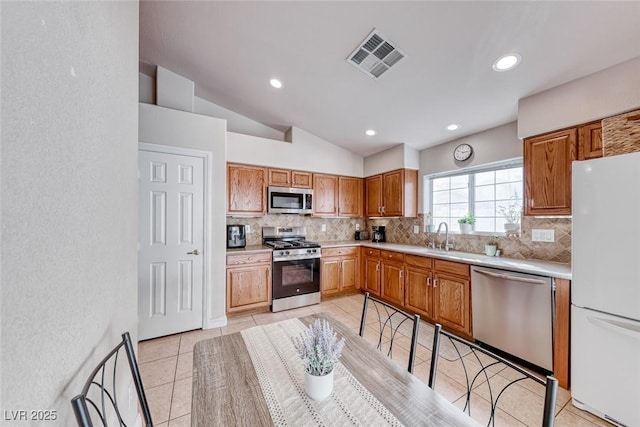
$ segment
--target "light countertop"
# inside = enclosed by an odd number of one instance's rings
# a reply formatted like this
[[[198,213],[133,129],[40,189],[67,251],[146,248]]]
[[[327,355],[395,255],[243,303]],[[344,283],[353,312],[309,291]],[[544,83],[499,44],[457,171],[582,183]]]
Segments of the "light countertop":
[[[489,256],[482,254],[432,249],[422,246],[409,245],[390,243],[374,243],[370,241],[364,241],[350,240],[348,241],[333,241],[319,242],[323,248],[331,248],[349,246],[359,246],[399,252],[403,253],[461,262],[473,265],[488,267],[557,278],[571,280],[571,268],[570,264],[566,264],[537,260],[529,260],[501,257]]]
[[[227,255],[238,254],[248,254],[264,252],[272,252],[273,249],[269,247],[261,245],[248,245],[244,248],[227,248],[226,251]]]

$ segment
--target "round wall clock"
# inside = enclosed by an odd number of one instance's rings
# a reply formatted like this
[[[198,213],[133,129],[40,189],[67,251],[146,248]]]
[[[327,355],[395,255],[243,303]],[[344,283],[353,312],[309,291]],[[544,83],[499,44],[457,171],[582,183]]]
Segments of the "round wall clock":
[[[460,161],[465,161],[469,159],[472,155],[473,153],[473,148],[468,144],[459,144],[455,149],[453,155],[455,160]]]

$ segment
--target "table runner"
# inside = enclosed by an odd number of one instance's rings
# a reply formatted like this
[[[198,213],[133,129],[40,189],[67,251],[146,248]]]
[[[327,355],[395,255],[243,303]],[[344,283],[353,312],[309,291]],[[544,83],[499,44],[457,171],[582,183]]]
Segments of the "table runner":
[[[274,424],[278,426],[294,425],[298,426],[315,425],[327,426],[342,425],[366,426],[373,425],[402,426],[397,418],[390,412],[339,362],[334,369],[334,390],[328,398],[321,402],[317,402],[307,397],[304,391],[304,370],[302,361],[298,356],[290,337],[299,335],[306,328],[299,319],[290,319],[285,321],[251,328],[241,332],[242,336],[256,372],[262,391]]]

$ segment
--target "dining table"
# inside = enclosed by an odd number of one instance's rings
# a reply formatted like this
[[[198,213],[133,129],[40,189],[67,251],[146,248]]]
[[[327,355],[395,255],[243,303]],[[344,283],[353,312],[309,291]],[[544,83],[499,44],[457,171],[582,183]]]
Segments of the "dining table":
[[[398,365],[366,340],[329,314],[324,312],[255,327],[239,332],[198,342],[194,348],[194,358],[191,421],[192,427],[226,426],[323,425],[327,426],[342,425],[455,426],[478,426],[475,421],[404,368]],[[313,401],[304,393],[304,370],[302,360],[297,357],[291,338],[303,331],[317,319],[326,319],[339,337],[344,337],[345,345],[338,364],[334,369],[334,388],[331,396],[322,401]]]

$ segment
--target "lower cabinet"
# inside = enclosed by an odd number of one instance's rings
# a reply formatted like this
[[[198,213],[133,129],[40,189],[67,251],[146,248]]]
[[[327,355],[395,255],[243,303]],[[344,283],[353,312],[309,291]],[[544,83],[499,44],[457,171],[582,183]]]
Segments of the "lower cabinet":
[[[442,325],[467,337],[472,337],[470,309],[470,267],[466,264],[389,251],[363,248],[364,265],[364,273],[363,288],[389,303],[421,315],[424,319]]]
[[[341,248],[330,248],[322,250],[321,267],[321,296],[327,296],[341,293],[352,292],[359,288],[359,256],[358,247],[343,247]]]
[[[227,255],[227,264],[226,273],[227,288],[226,309],[228,313],[257,308],[262,307],[268,307],[271,303],[272,296],[271,271],[272,266],[271,259],[271,252],[266,253],[246,254],[237,254]]]

